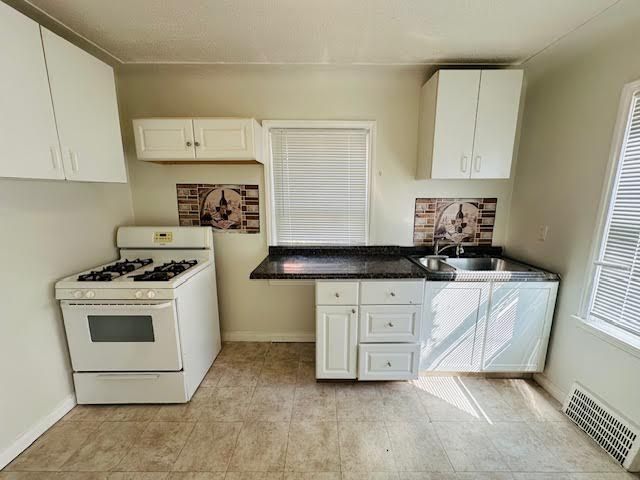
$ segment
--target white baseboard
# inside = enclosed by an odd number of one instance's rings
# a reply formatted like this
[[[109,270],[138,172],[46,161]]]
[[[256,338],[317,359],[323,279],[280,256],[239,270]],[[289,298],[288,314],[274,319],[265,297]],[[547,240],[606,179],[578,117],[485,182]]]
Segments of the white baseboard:
[[[546,391],[554,398],[563,404],[567,394],[543,374],[534,374],[534,380]]]
[[[54,410],[43,418],[27,431],[22,434],[15,440],[13,444],[0,453],[0,470],[7,465],[52,426],[71,410],[76,404],[76,395],[72,393],[65,398]]]
[[[222,337],[224,341],[250,342],[315,342],[315,333],[311,332],[276,333],[270,333],[250,331],[231,331],[229,332],[222,332]]]

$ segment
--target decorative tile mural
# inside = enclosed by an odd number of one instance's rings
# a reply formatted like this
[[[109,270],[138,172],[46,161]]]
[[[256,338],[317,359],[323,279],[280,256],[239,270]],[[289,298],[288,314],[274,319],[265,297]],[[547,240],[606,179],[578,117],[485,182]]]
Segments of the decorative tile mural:
[[[414,246],[430,246],[439,240],[441,244],[454,243],[460,243],[464,245],[492,245],[497,199],[495,198],[478,198],[474,199],[462,198],[417,198],[415,205],[414,228]]]
[[[176,184],[179,220],[179,224],[183,226],[210,226],[217,231],[233,231],[241,233],[259,233],[260,229],[259,208],[259,191],[257,185],[228,185],[206,184]]]

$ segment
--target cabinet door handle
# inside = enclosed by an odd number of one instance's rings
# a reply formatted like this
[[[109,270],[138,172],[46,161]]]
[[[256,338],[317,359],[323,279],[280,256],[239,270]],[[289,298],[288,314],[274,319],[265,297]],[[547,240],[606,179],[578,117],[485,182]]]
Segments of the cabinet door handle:
[[[192,142],[191,141],[187,141],[186,144],[187,147],[191,147],[192,146]]]
[[[395,292],[390,292],[390,296],[395,297]]]
[[[50,152],[52,161],[52,165],[54,169],[54,170],[58,170],[60,167],[60,163],[59,152],[58,147],[53,146],[51,147],[50,148]]]
[[[395,325],[391,322],[388,322],[387,326],[391,328],[395,327],[393,326]]]
[[[194,143],[196,147],[199,147],[200,146],[200,142],[196,141]]]
[[[386,364],[387,367],[391,367],[392,365],[390,361],[387,361]]]
[[[482,159],[480,155],[479,155],[475,157],[475,163],[474,168],[476,172],[480,172],[481,170],[481,159]]]
[[[354,314],[357,312],[355,311],[357,310],[353,309],[350,311]]]
[[[69,149],[69,154],[71,165],[72,170],[75,174],[79,172],[79,167],[77,155],[72,149]]]
[[[460,170],[464,173],[468,172],[467,171],[468,163],[468,156],[464,155],[461,157],[460,164]]]
[[[340,296],[340,295],[337,291],[335,294],[336,299],[337,298],[341,297]]]

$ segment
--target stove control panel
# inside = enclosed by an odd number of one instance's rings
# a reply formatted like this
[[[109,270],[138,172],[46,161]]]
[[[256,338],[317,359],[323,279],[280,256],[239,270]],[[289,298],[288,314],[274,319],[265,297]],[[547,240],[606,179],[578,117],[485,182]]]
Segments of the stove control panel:
[[[156,292],[153,290],[146,291],[146,292],[142,290],[137,290],[134,295],[136,299],[141,299],[145,298],[152,299],[156,298]]]
[[[158,300],[164,300],[176,298],[176,293],[175,289],[140,289],[122,288],[94,289],[58,288],[56,291],[56,298],[60,300],[92,301],[107,300]]]
[[[167,244],[173,242],[173,232],[169,231],[160,232],[156,231],[155,233],[154,231],[154,240],[153,238],[154,243]]]

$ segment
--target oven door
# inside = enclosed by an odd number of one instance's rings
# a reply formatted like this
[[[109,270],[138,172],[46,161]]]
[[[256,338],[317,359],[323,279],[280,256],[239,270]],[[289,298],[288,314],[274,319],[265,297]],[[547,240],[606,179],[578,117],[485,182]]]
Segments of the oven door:
[[[77,372],[122,371],[180,371],[182,366],[175,302],[171,301],[160,303],[99,303],[62,301],[61,305],[73,369]]]

